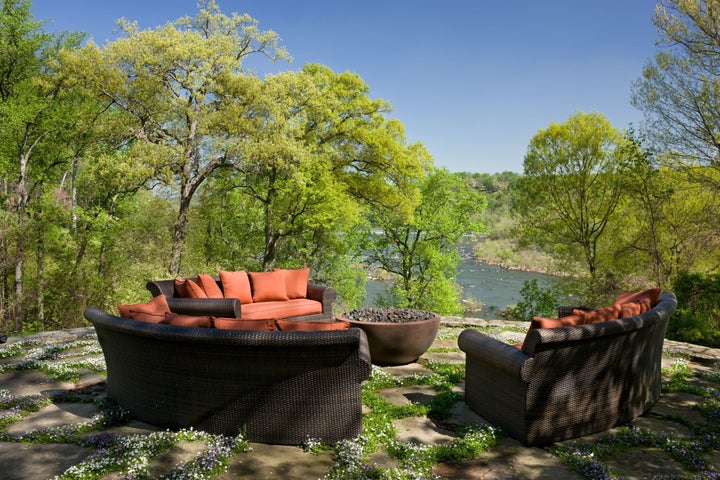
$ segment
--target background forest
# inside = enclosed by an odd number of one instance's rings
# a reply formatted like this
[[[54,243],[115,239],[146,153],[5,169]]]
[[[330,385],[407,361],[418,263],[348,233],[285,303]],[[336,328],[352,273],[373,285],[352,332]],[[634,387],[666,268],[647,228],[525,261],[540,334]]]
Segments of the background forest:
[[[255,55],[282,62],[290,58],[274,32],[262,32],[248,15],[223,14],[213,0],[202,1],[196,18],[183,18],[148,31],[123,22],[121,37],[100,47],[77,33],[48,34],[30,13],[30,0],[3,0],[0,15],[0,329],[10,333],[73,327],[84,323],[82,311],[90,305],[106,308],[147,299],[146,280],[241,269],[252,271],[310,266],[313,281],[334,286],[339,292],[339,310],[355,307],[363,300],[367,275],[380,271],[390,281],[384,302],[458,315],[464,312],[455,276],[460,259],[456,244],[469,236],[477,239],[476,254],[481,261],[558,274],[564,279],[548,291],[526,284],[523,301],[507,311],[520,318],[549,312],[568,292],[585,305],[606,302],[621,290],[660,286],[677,292],[681,305],[667,336],[720,346],[720,219],[720,119],[718,74],[720,6],[713,2],[660,2],[654,20],[663,47],[633,86],[633,104],[646,113],[647,123],[638,129],[618,130],[599,113],[578,113],[561,124],[551,124],[530,139],[522,173],[452,173],[437,167],[421,143],[407,143],[401,121],[389,118],[389,103],[369,97],[369,88],[359,76],[312,64],[259,79],[243,64]]]

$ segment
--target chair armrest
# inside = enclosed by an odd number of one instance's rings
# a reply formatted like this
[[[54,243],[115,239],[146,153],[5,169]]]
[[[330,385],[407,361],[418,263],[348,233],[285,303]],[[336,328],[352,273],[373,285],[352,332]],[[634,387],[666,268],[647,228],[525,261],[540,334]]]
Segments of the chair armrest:
[[[155,281],[148,281],[146,284],[146,289],[150,291],[153,297],[163,293],[168,299],[176,296],[174,280],[157,280]]]
[[[231,318],[241,318],[241,305],[239,299],[235,298],[205,298],[201,299],[191,298],[166,298],[169,307],[172,312],[180,314],[202,316],[208,315],[213,316]]]
[[[323,313],[330,315],[332,315],[332,303],[335,301],[337,294],[334,288],[323,285],[308,283],[307,294],[307,298],[313,300],[321,302],[323,306]]]
[[[478,361],[489,366],[515,376],[519,378],[521,368],[525,361],[531,358],[520,349],[509,345],[482,333],[472,329],[466,329],[459,334],[458,341],[458,345],[461,350],[465,352],[467,356],[473,357],[473,361]]]

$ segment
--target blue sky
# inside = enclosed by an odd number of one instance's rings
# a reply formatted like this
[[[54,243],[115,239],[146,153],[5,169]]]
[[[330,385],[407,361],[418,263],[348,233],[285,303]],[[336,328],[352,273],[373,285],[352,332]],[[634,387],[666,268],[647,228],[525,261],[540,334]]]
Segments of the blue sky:
[[[408,142],[423,142],[437,164],[450,170],[488,173],[511,171],[522,173],[523,158],[532,136],[554,122],[560,123],[576,112],[601,112],[619,130],[642,123],[642,114],[630,105],[631,83],[641,76],[642,68],[656,53],[657,33],[650,20],[657,0],[216,0],[224,13],[247,13],[259,21],[260,29],[277,31],[294,61],[272,66],[274,70],[297,70],[307,63],[322,63],[337,72],[349,71],[360,75],[369,87],[371,96],[389,101],[395,108],[391,115],[404,123]],[[99,45],[115,38],[115,21],[122,17],[138,22],[140,28],[153,28],[186,15],[194,16],[198,12],[196,0],[32,0],[32,11],[37,20],[47,21],[46,30],[87,31]]]

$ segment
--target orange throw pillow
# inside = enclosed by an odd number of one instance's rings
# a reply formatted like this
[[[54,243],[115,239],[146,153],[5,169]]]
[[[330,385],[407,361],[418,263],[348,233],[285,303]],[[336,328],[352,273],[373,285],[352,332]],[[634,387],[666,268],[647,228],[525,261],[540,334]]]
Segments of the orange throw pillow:
[[[282,319],[277,319],[276,322],[279,330],[284,331],[316,331],[339,330],[344,330],[349,328],[349,323],[344,321],[315,322],[307,321],[297,321]]]
[[[620,305],[621,310],[619,318],[627,318],[642,313],[640,303],[636,302],[626,303]]]
[[[584,318],[583,324],[589,324],[603,322],[609,320],[618,319],[622,310],[619,305],[613,305],[588,311],[578,310],[573,310],[573,314],[580,315]]]
[[[170,311],[165,295],[161,294],[154,297],[149,301],[145,303],[117,305],[117,308],[121,317],[128,318],[132,318],[131,312],[140,313],[159,313],[163,314],[171,312]]]
[[[545,318],[536,316],[532,319],[529,330],[541,328],[556,328],[566,326],[578,325],[583,323],[583,319],[581,315],[572,315],[559,318]]]
[[[274,301],[282,301],[289,300],[286,292],[285,277],[281,271],[274,271],[270,272],[249,272],[249,275],[252,287],[252,296],[253,302]]]
[[[289,299],[307,298],[307,286],[309,278],[310,269],[308,266],[307,268],[290,270],[282,269],[276,269],[274,270],[282,272],[285,278],[286,292]]]
[[[183,278],[175,278],[174,281],[174,286],[179,298],[190,298],[190,294],[188,290],[187,280]]]
[[[213,277],[208,274],[199,274],[197,278],[199,284],[205,293],[208,298],[223,298],[223,293],[216,281]]]
[[[194,281],[190,279],[186,279],[186,283],[188,298],[207,298],[207,295],[203,289],[199,284]]]
[[[211,320],[210,316],[195,316],[172,313],[166,313],[164,319],[160,323],[178,326],[192,327],[209,328],[211,327]]]
[[[219,270],[219,276],[223,286],[224,298],[238,298],[241,304],[247,304],[252,303],[252,296],[249,279],[247,274],[244,270],[231,272]]]
[[[275,320],[273,319],[269,319],[247,320],[232,318],[212,317],[213,322],[215,329],[232,330],[252,330],[271,331],[276,329]]]
[[[637,303],[640,305],[641,313],[651,309],[658,303],[662,290],[661,288],[654,288],[636,292],[628,291],[621,292],[613,304],[620,305],[630,303]]]

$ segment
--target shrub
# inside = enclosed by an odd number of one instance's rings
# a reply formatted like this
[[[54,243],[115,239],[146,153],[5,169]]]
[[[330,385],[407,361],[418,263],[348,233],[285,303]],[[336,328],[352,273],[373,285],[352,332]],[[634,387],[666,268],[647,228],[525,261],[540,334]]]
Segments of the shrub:
[[[708,275],[693,273],[680,273],[673,283],[673,290],[678,299],[678,308],[669,321],[666,337],[673,340],[683,341],[715,348],[720,347],[720,274],[712,274]]]
[[[550,288],[541,288],[538,284],[538,280],[534,279],[528,281],[524,281],[522,289],[520,291],[522,298],[513,309],[512,315],[516,318],[525,321],[531,321],[534,316],[552,317],[556,316],[557,308],[559,304],[556,297],[556,292]]]

